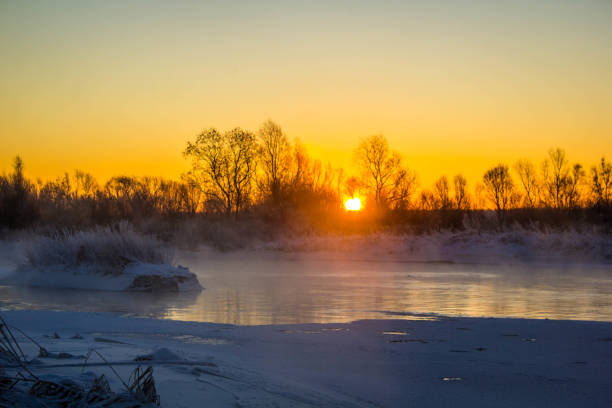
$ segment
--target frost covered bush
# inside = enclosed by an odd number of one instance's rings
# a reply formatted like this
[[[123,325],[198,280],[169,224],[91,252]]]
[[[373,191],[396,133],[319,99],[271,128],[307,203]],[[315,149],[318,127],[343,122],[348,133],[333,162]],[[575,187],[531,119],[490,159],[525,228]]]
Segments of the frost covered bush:
[[[54,266],[78,269],[87,268],[92,272],[107,275],[118,275],[122,273],[127,265],[132,263],[155,264],[172,264],[174,253],[160,241],[152,237],[139,234],[126,224],[121,224],[116,228],[98,228],[87,231],[75,231],[64,230],[56,232],[49,236],[40,236],[33,239],[27,246],[25,250],[25,262],[21,267],[34,268],[40,268]]]

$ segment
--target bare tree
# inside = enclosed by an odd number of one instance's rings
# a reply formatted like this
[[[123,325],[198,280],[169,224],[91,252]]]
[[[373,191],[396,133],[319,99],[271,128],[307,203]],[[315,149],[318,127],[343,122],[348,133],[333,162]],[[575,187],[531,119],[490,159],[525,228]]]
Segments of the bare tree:
[[[505,213],[510,207],[514,197],[515,197],[514,184],[507,165],[500,164],[486,171],[483,180],[486,196],[495,207],[500,221],[503,219]]]
[[[530,208],[534,208],[538,206],[539,202],[540,188],[540,184],[537,178],[536,166],[532,162],[527,159],[520,159],[515,163],[514,168],[519,176],[520,181],[524,191],[524,206]]]
[[[354,159],[361,171],[362,182],[378,207],[384,208],[396,207],[399,202],[405,202],[414,191],[416,180],[414,174],[402,168],[400,155],[390,150],[386,138],[381,135],[373,135],[362,140],[354,152]]]
[[[221,202],[224,212],[228,215],[232,214],[236,215],[248,205],[250,199],[251,189],[256,167],[256,143],[255,136],[250,132],[238,128],[222,133],[212,127],[199,134],[194,142],[188,142],[184,155],[192,159],[192,176],[197,177],[200,181],[203,190],[210,200]]]
[[[270,196],[274,203],[279,204],[281,201],[281,194],[289,180],[289,172],[291,164],[291,146],[286,135],[285,135],[280,126],[270,119],[263,123],[258,132],[259,143],[259,147],[258,151],[263,173],[263,179],[260,184],[260,188],[264,194]]]
[[[98,189],[98,184],[94,176],[91,174],[77,169],[74,173],[74,177],[75,183],[74,192],[76,197],[84,197],[91,198],[95,193]]]
[[[461,210],[468,210],[471,206],[469,193],[467,187],[467,181],[465,177],[461,174],[457,174],[453,179],[454,183],[454,204],[456,209]]]
[[[452,203],[450,197],[449,183],[446,176],[442,176],[434,183],[433,190],[434,197],[436,205],[434,206],[438,209],[446,210],[451,208]]]
[[[299,138],[294,141],[294,145],[292,155],[293,158],[291,162],[291,182],[290,180],[291,188],[294,190],[298,189],[298,186],[306,184],[308,169],[310,165],[310,158],[304,145],[300,142]]]
[[[607,208],[612,204],[612,163],[606,161],[605,157],[602,158],[598,166],[593,166],[591,169],[591,175],[590,179],[591,187],[591,191],[594,197],[595,205]]]
[[[182,184],[184,185],[183,196],[183,200],[186,212],[194,214],[199,210],[201,205],[203,192],[201,186],[193,175],[193,174],[188,173],[181,176]]]
[[[115,176],[107,181],[104,187],[106,195],[107,195],[116,200],[123,200],[128,201],[133,199],[136,193],[137,188],[136,187],[137,180],[131,177],[125,176]],[[58,185],[61,182],[58,178]],[[62,182],[61,184],[66,184],[66,182]]]
[[[586,174],[581,164],[576,163],[572,168],[571,173],[566,179],[564,188],[565,187],[563,196],[564,200],[564,207],[570,209],[577,208],[580,204],[582,196],[581,192],[583,183],[585,178]]]
[[[417,187],[417,181],[416,174],[411,170],[400,168],[394,176],[392,185],[387,196],[386,201],[390,208],[398,210],[398,209],[405,210],[411,207],[411,198]]]
[[[542,180],[543,188],[546,198],[546,204],[551,207],[559,209],[562,208],[575,208],[582,198],[582,187],[585,176],[584,168],[578,163],[571,166],[568,161],[564,150],[557,148],[549,151],[549,156],[544,162],[542,168]]]
[[[428,211],[434,210],[436,207],[436,201],[433,193],[426,189],[422,190],[419,196],[419,207],[421,210]]]
[[[544,162],[542,166],[542,178],[543,188],[546,198],[547,205],[554,208],[562,208],[564,203],[564,195],[570,171],[569,163],[564,150],[559,148],[549,150],[548,157]]]
[[[486,206],[486,199],[484,191],[485,189],[484,184],[480,182],[477,182],[474,188],[474,207],[477,209],[484,209]]]

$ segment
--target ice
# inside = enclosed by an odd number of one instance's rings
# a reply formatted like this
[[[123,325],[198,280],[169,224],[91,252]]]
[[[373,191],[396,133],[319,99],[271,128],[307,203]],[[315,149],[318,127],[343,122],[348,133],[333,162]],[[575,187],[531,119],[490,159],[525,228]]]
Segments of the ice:
[[[184,359],[168,348],[162,347],[149,354],[141,355],[136,357],[134,361],[179,361]]]
[[[612,407],[612,395],[609,390],[612,371],[610,342],[601,340],[612,338],[612,323],[600,322],[475,318],[444,318],[437,320],[364,320],[343,324],[316,324],[240,326],[122,317],[99,313],[32,311],[2,312],[9,325],[17,326],[50,350],[80,355],[95,347],[125,379],[137,364],[152,365],[157,389],[164,408],[201,406],[232,407],[286,406],[383,407],[513,407],[517,406],[594,407]],[[35,374],[77,379],[82,369],[82,361],[49,359],[31,368]],[[122,386],[105,363],[91,357],[85,370],[106,375],[114,392],[120,392]],[[408,333],[400,338],[418,340],[411,342],[390,342],[385,332],[396,332],[400,326]],[[185,336],[223,339],[217,344],[183,342]],[[19,341],[29,357],[35,356],[38,350],[17,334]],[[122,342],[96,343],[94,338],[99,335],[116,338]],[[44,334],[56,331],[60,339],[45,338]],[[69,339],[77,330],[84,339]],[[7,368],[10,375],[18,368]]]

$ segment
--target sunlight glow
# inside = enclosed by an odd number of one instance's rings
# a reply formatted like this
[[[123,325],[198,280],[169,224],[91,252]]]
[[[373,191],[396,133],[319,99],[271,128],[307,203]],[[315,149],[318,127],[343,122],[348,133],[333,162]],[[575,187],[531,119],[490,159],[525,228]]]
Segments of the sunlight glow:
[[[346,200],[345,205],[345,209],[348,211],[357,211],[361,210],[361,202],[359,198],[355,197],[350,199]]]

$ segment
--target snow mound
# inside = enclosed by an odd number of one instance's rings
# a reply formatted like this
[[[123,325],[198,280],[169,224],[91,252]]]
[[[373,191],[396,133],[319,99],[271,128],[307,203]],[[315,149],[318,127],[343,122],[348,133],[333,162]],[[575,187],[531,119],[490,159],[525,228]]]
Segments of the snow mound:
[[[25,251],[25,262],[18,266],[14,274],[6,279],[6,283],[19,284],[31,286],[123,291],[156,291],[176,292],[202,289],[197,277],[185,267],[172,265],[173,255],[172,251],[157,239],[139,234],[124,226],[115,229],[101,228],[90,231],[69,232],[63,231],[50,236],[38,237],[28,242]]]
[[[87,231],[76,231],[64,230],[56,232],[49,236],[39,236],[27,241],[25,251],[25,262],[22,266],[33,268],[55,266],[59,265],[72,269],[88,269],[93,273],[105,275],[119,275],[123,273],[126,266],[133,263],[154,264],[171,264],[174,257],[174,252],[162,242],[153,237],[139,234],[126,224],[121,224],[115,228],[98,228]]]
[[[122,274],[106,275],[94,273],[88,266],[73,268],[62,265],[55,265],[47,267],[38,267],[34,268],[20,267],[15,274],[6,279],[4,283],[41,287],[119,291],[179,292],[184,291],[198,291],[203,289],[195,275],[185,267],[159,264],[132,263],[125,266]]]

